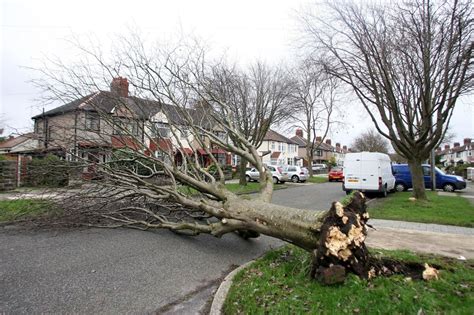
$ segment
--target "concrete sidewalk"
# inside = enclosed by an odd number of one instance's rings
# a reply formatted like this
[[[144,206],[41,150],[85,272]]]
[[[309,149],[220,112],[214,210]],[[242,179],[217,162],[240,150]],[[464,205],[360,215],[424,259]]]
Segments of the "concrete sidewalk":
[[[412,222],[400,221],[389,220],[375,219],[370,219],[369,224],[373,225],[375,229],[382,228],[400,229],[407,230],[420,231],[424,232],[445,233],[449,234],[470,235],[474,235],[474,228],[470,228],[457,226],[443,225]]]
[[[368,236],[366,242],[369,247],[391,250],[399,249],[441,255],[460,259],[462,256],[468,259],[474,259],[474,235],[465,235],[424,231],[390,228],[380,228],[376,230],[369,230]]]

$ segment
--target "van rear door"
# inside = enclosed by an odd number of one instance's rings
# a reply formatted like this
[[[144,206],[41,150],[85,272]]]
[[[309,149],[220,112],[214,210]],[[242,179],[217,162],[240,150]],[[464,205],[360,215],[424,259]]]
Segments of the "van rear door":
[[[360,173],[361,179],[361,189],[368,190],[376,190],[379,188],[378,181],[380,170],[379,164],[377,160],[361,160],[361,169]]]
[[[344,180],[344,184],[347,189],[360,189],[360,184],[361,180],[360,177],[361,161],[360,157],[354,158],[355,153],[354,155],[349,158],[346,159],[345,164],[343,170]]]

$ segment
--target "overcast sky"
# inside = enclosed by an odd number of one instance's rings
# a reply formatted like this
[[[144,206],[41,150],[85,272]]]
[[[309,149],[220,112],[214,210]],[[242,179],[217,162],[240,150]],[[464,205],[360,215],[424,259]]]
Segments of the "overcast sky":
[[[3,124],[7,127],[7,133],[17,129],[22,132],[31,130],[32,123],[30,117],[41,112],[41,107],[35,99],[38,93],[28,81],[35,75],[21,66],[34,67],[46,56],[53,55],[67,60],[74,53],[66,40],[73,35],[87,36],[92,35],[100,40],[101,45],[109,45],[108,39],[135,28],[151,36],[162,38],[171,38],[181,33],[192,34],[204,39],[215,51],[225,51],[230,59],[245,63],[258,59],[273,63],[285,62],[294,60],[297,50],[294,43],[298,38],[298,24],[295,17],[310,0],[270,0],[246,1],[201,0],[145,1],[140,0],[118,1],[106,1],[0,0],[1,4],[0,22],[1,26],[1,98],[0,109]],[[328,136],[334,141],[349,145],[355,136],[370,128],[372,124],[365,113],[354,104],[346,104],[346,127],[333,132]],[[451,125],[457,141],[467,137],[474,138],[474,123],[473,96],[458,102]]]

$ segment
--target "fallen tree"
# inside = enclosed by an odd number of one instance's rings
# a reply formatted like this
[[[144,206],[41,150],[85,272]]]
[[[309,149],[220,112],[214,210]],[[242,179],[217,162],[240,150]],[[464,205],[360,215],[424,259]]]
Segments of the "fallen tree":
[[[363,277],[369,277],[368,252],[365,245],[367,215],[364,195],[356,192],[347,206],[335,201],[329,211],[318,212],[275,205],[271,203],[273,188],[272,174],[261,161],[262,153],[241,133],[236,117],[237,113],[216,90],[213,66],[205,60],[203,50],[195,46],[181,46],[171,50],[160,49],[147,52],[141,42],[125,42],[122,50],[115,54],[120,59],[109,63],[101,58],[102,54],[80,47],[84,59],[74,65],[55,62],[56,67],[49,66],[41,70],[43,78],[37,82],[46,92],[46,101],[70,100],[62,107],[35,117],[36,131],[45,148],[60,148],[66,158],[83,163],[84,175],[98,180],[92,181],[77,193],[63,200],[63,207],[75,209],[70,212],[80,220],[87,214],[89,226],[126,227],[146,230],[155,229],[167,229],[177,233],[190,235],[209,234],[218,237],[235,232],[246,238],[263,234],[281,239],[314,253],[313,276],[320,274],[326,269],[338,265]],[[260,172],[260,193],[250,198],[243,198],[226,189],[223,162],[229,155],[236,155],[246,160]],[[57,118],[70,113],[75,117],[74,127]],[[105,82],[112,81],[111,92],[101,90]],[[49,126],[48,130],[41,129],[41,124]],[[129,95],[129,85],[133,91],[134,96]],[[271,87],[278,90],[279,84]]]

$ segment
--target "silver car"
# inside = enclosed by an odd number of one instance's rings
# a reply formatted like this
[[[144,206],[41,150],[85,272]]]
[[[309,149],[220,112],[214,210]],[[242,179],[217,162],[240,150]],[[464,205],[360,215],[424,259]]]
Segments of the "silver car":
[[[305,182],[309,177],[309,172],[307,168],[298,166],[288,165],[283,167],[283,174],[287,175],[290,180],[295,183],[300,182]]]
[[[288,176],[283,174],[283,170],[281,167],[277,167],[268,165],[265,167],[272,173],[273,183],[283,183],[289,180]],[[259,181],[260,176],[259,171],[255,168],[251,168],[250,170],[246,171],[246,179],[248,182],[251,181]]]

